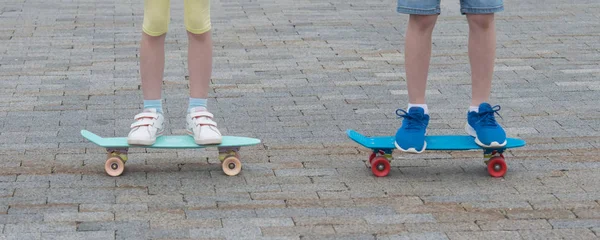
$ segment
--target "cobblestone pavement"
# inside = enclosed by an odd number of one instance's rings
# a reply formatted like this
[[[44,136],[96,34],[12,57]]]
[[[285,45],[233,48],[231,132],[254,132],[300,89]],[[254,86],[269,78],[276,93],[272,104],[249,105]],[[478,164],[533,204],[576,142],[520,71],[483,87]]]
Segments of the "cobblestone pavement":
[[[492,104],[501,104],[502,123],[510,136],[524,138],[529,145],[506,153],[510,171],[501,179],[492,179],[485,171],[480,152],[428,152],[418,155],[396,154],[389,177],[375,178],[365,165],[369,152],[346,138],[345,130],[351,128],[369,135],[393,135],[401,123],[393,112],[406,106],[407,97],[403,55],[403,39],[407,16],[395,13],[395,1],[361,0],[302,0],[212,1],[215,51],[212,91],[209,106],[224,134],[262,138],[263,144],[242,150],[244,168],[240,176],[228,177],[221,172],[215,149],[195,150],[133,149],[122,177],[108,177],[103,170],[105,151],[80,137],[81,128],[106,136],[124,136],[142,103],[137,60],[144,1],[80,1],[2,0],[0,12],[0,239],[159,239],[164,238],[269,239],[597,239],[600,235],[600,23],[600,2],[593,0],[563,1],[505,0],[506,10],[497,15],[498,45]],[[462,134],[470,92],[469,66],[466,49],[468,26],[458,10],[458,1],[443,1],[441,15],[434,33],[433,56],[427,96],[431,114],[430,134]],[[187,41],[182,21],[182,1],[172,1],[172,20],[168,37],[164,93],[170,135],[183,133],[187,96]]]

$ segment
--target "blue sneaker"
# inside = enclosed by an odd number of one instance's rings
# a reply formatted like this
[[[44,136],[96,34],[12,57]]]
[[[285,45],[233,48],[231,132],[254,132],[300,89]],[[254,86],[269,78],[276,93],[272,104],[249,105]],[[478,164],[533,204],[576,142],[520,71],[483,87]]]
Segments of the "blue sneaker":
[[[468,111],[467,122],[465,129],[468,134],[475,137],[475,141],[479,146],[486,147],[502,147],[506,145],[506,134],[503,128],[495,120],[494,114],[498,114],[500,116],[497,112],[501,109],[499,105],[493,107],[487,103],[481,103],[478,112]]]
[[[411,107],[408,112],[401,109],[397,109],[396,113],[399,117],[403,117],[402,125],[398,130],[395,136],[395,144],[396,148],[404,152],[415,153],[420,153],[424,151],[426,147],[425,137],[426,129],[428,125],[429,119],[429,115],[425,114],[423,108],[419,107]]]

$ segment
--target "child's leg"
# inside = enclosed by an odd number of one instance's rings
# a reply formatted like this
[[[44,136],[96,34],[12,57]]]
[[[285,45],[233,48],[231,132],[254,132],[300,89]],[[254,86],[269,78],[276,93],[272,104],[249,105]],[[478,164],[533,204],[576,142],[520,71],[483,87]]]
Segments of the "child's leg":
[[[140,51],[140,73],[142,81],[142,87],[144,103],[144,111],[134,117],[135,121],[131,126],[131,129],[128,135],[128,143],[139,145],[151,145],[155,143],[157,137],[164,133],[164,121],[161,97],[162,84],[165,59],[164,45],[169,19],[169,0],[144,0],[144,11],[143,30]]]
[[[161,95],[163,77],[165,61],[165,50],[164,52],[165,37],[168,30],[168,25],[170,21],[170,0],[144,0],[144,16],[142,30],[143,30],[140,51],[140,73],[142,81],[142,88],[145,108],[155,108],[158,112],[162,112]]]
[[[218,144],[222,142],[222,137],[216,123],[213,119],[214,115],[207,110],[207,100],[210,81],[212,70],[212,47],[210,13],[210,0],[184,0],[185,10],[184,19],[188,35],[188,67],[190,79],[190,99],[188,107],[188,114],[186,118],[188,134],[193,135],[194,139],[197,144]]]
[[[210,31],[200,34],[195,34],[188,32],[188,64],[190,83],[190,94],[191,98],[196,98],[205,99],[208,97],[208,93],[212,69],[212,45],[211,32]]]
[[[184,0],[184,20],[187,31],[188,39],[188,64],[190,84],[190,102],[188,107],[188,111],[195,107],[206,107],[206,100],[208,96],[209,87],[212,70],[212,48],[210,12],[210,0]]]
[[[430,61],[432,45],[432,34],[438,15],[410,15],[406,32],[405,47],[405,67],[406,71],[409,100],[409,104],[425,104],[425,95],[427,83],[427,78]]]
[[[400,114],[398,109],[397,115],[404,118],[401,126],[396,133],[396,139],[395,144],[397,148],[405,152],[418,153],[423,152],[426,146],[425,137],[426,130],[429,120],[428,109],[425,103],[425,93],[432,46],[432,34],[438,14],[420,15],[411,14],[409,20],[406,32],[405,49],[405,67],[406,71],[409,100],[409,105],[407,111],[401,111],[405,114]]]
[[[471,106],[475,107],[484,102],[488,102],[490,96],[494,67],[496,44],[496,39],[494,19],[494,14],[467,14],[467,16],[469,27],[469,34],[468,51],[472,75],[472,95]]]
[[[140,71],[142,82],[143,100],[154,100],[161,99],[161,95],[163,76],[165,61],[165,53],[164,48],[165,38],[165,34],[158,36],[151,36],[143,32],[142,36],[140,52]]]
[[[468,134],[475,137],[475,142],[479,145],[485,147],[502,147],[507,143],[505,130],[496,122],[494,115],[500,110],[500,106],[491,106],[488,102],[490,97],[494,66],[495,56],[496,40],[494,20],[494,13],[503,11],[503,0],[463,0],[461,3],[461,12],[467,15],[469,27],[469,47],[468,47],[472,76],[472,96],[471,105],[467,114],[467,122],[465,125],[465,129]]]
[[[404,119],[395,136],[395,146],[403,152],[420,153],[424,151],[426,147],[425,135],[429,120],[429,116],[427,106],[425,103],[425,95],[427,84],[427,78],[430,61],[432,40],[432,34],[437,18],[440,13],[440,0],[398,0],[397,12],[410,15],[405,35],[405,67],[409,100],[408,109],[405,111],[400,109],[396,110],[396,114]]]

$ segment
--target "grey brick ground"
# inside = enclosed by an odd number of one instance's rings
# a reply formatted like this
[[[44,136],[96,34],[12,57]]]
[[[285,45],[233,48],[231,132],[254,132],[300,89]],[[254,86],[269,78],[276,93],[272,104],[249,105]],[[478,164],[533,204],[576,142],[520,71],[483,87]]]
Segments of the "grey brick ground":
[[[117,178],[108,177],[103,171],[105,152],[78,135],[83,128],[104,136],[124,136],[142,101],[139,77],[139,44],[143,14],[143,1],[34,1],[6,0],[0,8],[0,239],[171,239],[176,238],[259,239],[597,239],[600,235],[600,85],[599,3],[592,1],[505,1],[505,11],[497,15],[497,57],[491,103],[502,105],[501,120],[509,135],[527,140],[528,146],[507,152],[509,171],[503,179],[490,179],[477,152],[428,152],[418,155],[396,154],[389,177],[376,179],[364,164],[370,152],[347,139],[344,130],[351,128],[369,135],[393,135],[400,124],[393,111],[407,106],[404,46],[405,28],[408,16],[395,13],[395,1],[308,1],[302,0],[212,1],[214,66],[209,105],[223,133],[260,138],[264,143],[242,150],[244,169],[238,177],[223,176],[214,149],[198,150],[132,149],[125,174]],[[462,134],[466,108],[470,97],[469,61],[466,48],[468,27],[456,1],[442,1],[442,11],[435,29],[427,95],[431,113],[430,134]],[[188,94],[187,37],[183,26],[182,1],[172,1],[163,92],[169,134],[182,134]]]

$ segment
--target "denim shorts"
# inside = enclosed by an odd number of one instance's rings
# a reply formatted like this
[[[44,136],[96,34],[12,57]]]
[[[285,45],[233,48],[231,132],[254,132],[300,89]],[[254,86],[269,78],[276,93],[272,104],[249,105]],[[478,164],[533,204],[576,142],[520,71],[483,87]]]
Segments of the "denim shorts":
[[[408,14],[427,15],[433,15],[440,14],[440,0],[398,0],[397,12],[402,13]],[[462,14],[477,14],[494,13],[499,12],[504,10],[503,4],[503,0],[460,0],[460,10]]]

